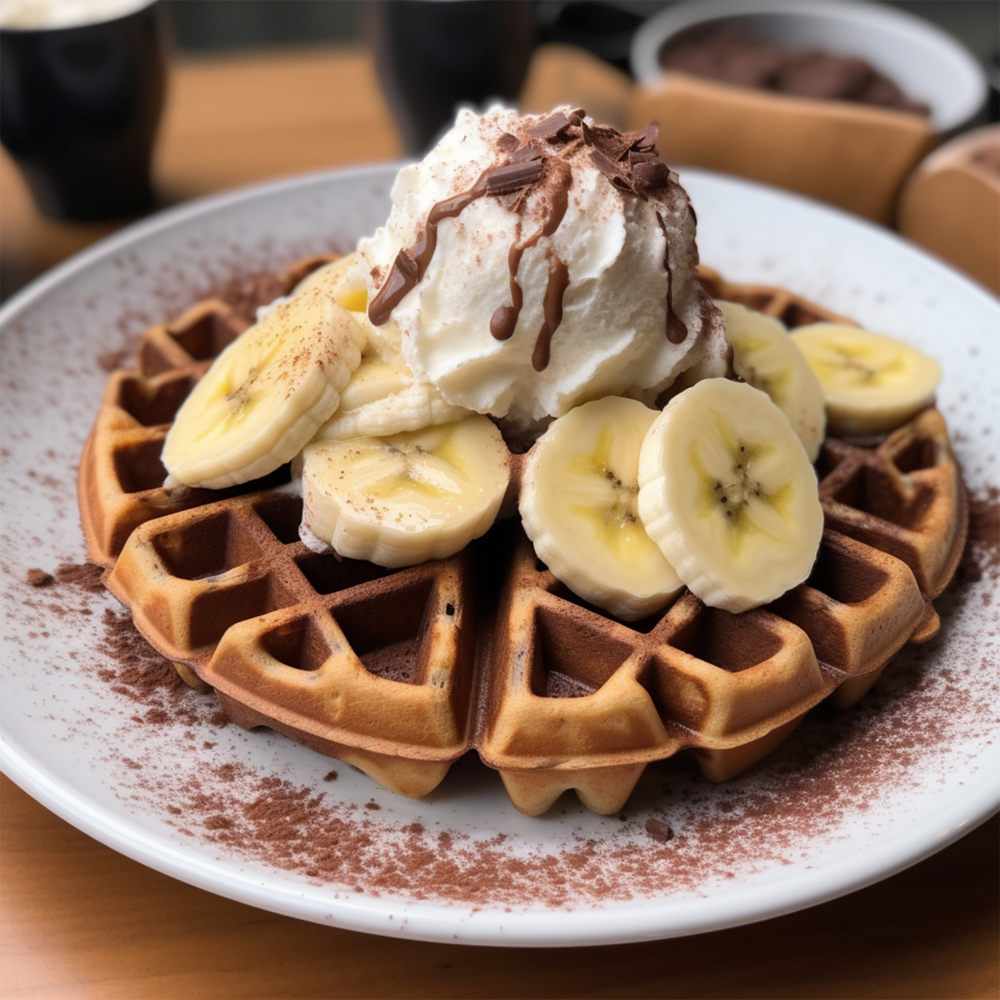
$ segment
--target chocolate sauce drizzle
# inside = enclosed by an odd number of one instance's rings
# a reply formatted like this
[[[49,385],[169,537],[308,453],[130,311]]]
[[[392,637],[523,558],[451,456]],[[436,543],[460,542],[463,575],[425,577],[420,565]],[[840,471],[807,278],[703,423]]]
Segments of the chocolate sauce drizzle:
[[[403,248],[398,253],[387,280],[371,303],[368,312],[370,321],[376,326],[383,325],[388,320],[393,309],[423,277],[436,249],[438,224],[445,219],[456,217],[472,202],[486,194],[499,195],[509,193],[531,185],[542,175],[543,161],[539,160],[511,163],[485,170],[469,190],[435,204],[430,211],[421,236],[414,248]]]
[[[444,219],[457,217],[469,204],[481,197],[519,194],[512,207],[519,213],[516,235],[508,253],[510,303],[499,306],[490,319],[491,336],[501,341],[509,339],[515,331],[523,304],[523,292],[517,280],[522,254],[556,232],[568,208],[572,175],[569,158],[585,147],[593,164],[617,189],[644,200],[666,200],[677,188],[676,178],[656,152],[657,128],[653,123],[642,132],[623,133],[608,126],[587,126],[582,110],[555,113],[524,128],[521,137],[505,132],[497,146],[508,157],[503,163],[486,169],[470,189],[432,206],[416,245],[399,251],[387,279],[369,305],[368,318],[377,327],[387,322],[394,308],[422,279],[437,247],[437,227]],[[552,339],[562,320],[564,295],[569,283],[568,265],[547,247],[548,276],[543,301],[543,323],[537,335],[532,358],[533,369],[540,372],[550,363]],[[673,273],[669,259],[669,240],[664,218],[658,211],[657,219],[667,243],[663,261],[667,276],[666,311],[666,336],[672,344],[684,342],[689,331],[673,310]],[[541,184],[549,198],[542,224],[526,239],[520,238],[527,190]]]
[[[673,271],[669,258],[670,243],[666,223],[661,213],[657,212],[656,217],[665,239],[664,260],[664,266],[667,274],[666,315],[666,335],[669,342],[673,344],[683,343],[688,334],[687,327],[673,309],[672,299]]]
[[[517,236],[508,253],[508,263],[511,304],[499,307],[493,314],[490,324],[490,332],[497,340],[506,340],[513,334],[523,303],[523,292],[517,280],[521,259],[525,251],[535,246],[543,238],[554,234],[566,213],[572,176],[571,169],[565,160],[551,159],[549,172],[552,177],[550,199],[546,216],[541,226],[526,240],[520,240],[522,221],[518,219]],[[548,345],[562,316],[562,296],[568,284],[568,267],[548,249],[546,253],[549,273],[543,304],[544,323],[536,344],[533,363],[536,370],[540,371],[548,364],[549,354]],[[539,368],[539,358],[543,360]]]

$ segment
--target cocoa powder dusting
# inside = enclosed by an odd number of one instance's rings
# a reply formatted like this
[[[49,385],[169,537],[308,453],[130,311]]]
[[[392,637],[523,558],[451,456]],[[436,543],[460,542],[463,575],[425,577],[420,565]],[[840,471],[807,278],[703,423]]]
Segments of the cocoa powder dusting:
[[[975,582],[985,577],[995,582],[1000,576],[1000,489],[991,486],[984,497],[971,497],[969,505],[969,529],[967,546],[957,576],[967,582]]]
[[[57,568],[55,576],[59,583],[76,586],[88,593],[99,594],[104,592],[102,567],[92,563],[77,564],[73,563],[63,563]]]
[[[999,490],[972,502],[973,522],[965,562],[952,587],[937,602],[944,624],[941,635],[926,646],[905,648],[858,707],[842,714],[821,706],[762,765],[720,786],[705,781],[683,756],[649,766],[623,812],[612,823],[582,816],[571,795],[564,796],[532,834],[505,832],[513,815],[508,804],[498,805],[488,833],[438,828],[433,797],[421,804],[421,821],[396,816],[414,806],[373,784],[366,797],[337,782],[338,771],[318,772],[314,785],[288,779],[247,749],[267,742],[261,734],[228,729],[236,745],[212,727],[226,721],[212,697],[183,685],[172,665],[143,641],[126,611],[106,608],[101,617],[106,654],[96,666],[96,676],[127,706],[128,754],[109,750],[118,767],[116,792],[200,845],[214,844],[230,857],[295,874],[337,896],[361,894],[503,909],[541,905],[554,909],[576,909],[624,900],[702,895],[737,879],[808,861],[818,846],[845,838],[844,816],[856,824],[891,807],[891,795],[927,781],[921,774],[964,767],[960,746],[983,741],[994,726],[992,706],[999,691],[987,646],[960,646],[941,656],[951,619],[961,616],[971,594],[1000,577]],[[462,784],[500,780],[471,754],[456,763],[442,785],[443,800],[464,794]],[[55,573],[56,583],[93,595],[101,591],[99,566],[63,564]],[[982,686],[960,683],[956,663],[971,656],[983,659]],[[552,837],[552,822],[570,824]],[[190,754],[199,754],[198,761],[179,766]],[[998,611],[991,611],[995,636]]]

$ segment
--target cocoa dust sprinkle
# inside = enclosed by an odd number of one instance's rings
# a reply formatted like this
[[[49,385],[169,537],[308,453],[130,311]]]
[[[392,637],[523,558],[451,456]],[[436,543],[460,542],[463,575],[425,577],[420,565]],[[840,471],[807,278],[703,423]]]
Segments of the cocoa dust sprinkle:
[[[102,579],[103,571],[101,567],[92,563],[77,564],[73,563],[63,563],[57,568],[55,576],[59,583],[76,586],[88,593],[97,594],[103,594],[105,590]]]
[[[280,739],[214,728],[226,722],[213,697],[187,688],[171,665],[139,636],[127,611],[107,607],[99,616],[104,640],[92,673],[112,696],[99,709],[107,718],[118,698],[124,739],[107,750],[117,796],[130,807],[156,817],[200,846],[212,845],[234,860],[288,872],[330,892],[332,898],[393,896],[485,908],[544,907],[567,910],[637,899],[702,895],[735,880],[813,859],[818,846],[844,838],[846,826],[892,808],[893,797],[925,786],[926,776],[967,768],[966,746],[981,746],[995,728],[993,708],[1000,686],[988,664],[995,641],[958,637],[944,658],[939,647],[949,641],[948,620],[962,615],[971,595],[988,589],[982,579],[1000,577],[1000,540],[996,533],[999,492],[973,499],[973,526],[963,571],[937,604],[946,626],[931,644],[905,648],[858,707],[839,714],[820,706],[761,766],[722,785],[709,784],[682,757],[649,766],[614,826],[581,819],[571,796],[566,796],[539,825],[538,837],[505,831],[510,808],[498,805],[490,833],[438,828],[433,799],[423,805],[420,822],[405,814],[414,804],[364,802],[330,771],[319,771],[312,785],[280,774],[282,756],[247,754],[241,739],[282,749]],[[54,575],[58,586],[71,587],[94,603],[101,591],[99,566],[63,564]],[[442,787],[444,799],[462,792],[449,783],[499,781],[471,754],[456,763]],[[970,657],[984,660],[980,683],[961,683],[956,666]],[[993,609],[987,631],[995,637],[999,609]],[[552,822],[570,824],[552,838]]]

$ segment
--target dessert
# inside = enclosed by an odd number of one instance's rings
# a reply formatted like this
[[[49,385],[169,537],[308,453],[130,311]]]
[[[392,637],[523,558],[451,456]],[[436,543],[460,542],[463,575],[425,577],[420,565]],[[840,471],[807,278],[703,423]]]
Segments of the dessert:
[[[390,247],[384,232],[343,259],[303,261],[280,278],[282,297],[255,317],[210,300],[143,337],[135,368],[114,373],[81,461],[79,492],[89,551],[143,633],[193,683],[213,688],[228,716],[244,727],[267,726],[360,768],[403,795],[424,795],[441,781],[453,760],[474,748],[501,776],[517,809],[540,814],[569,787],[598,813],[618,811],[648,763],[687,749],[713,779],[737,773],[771,750],[822,699],[853,704],[905,643],[930,638],[939,624],[931,603],[953,572],[964,540],[964,492],[942,418],[930,407],[877,442],[824,440],[813,472],[818,415],[803,404],[812,375],[748,339],[729,345],[715,300],[736,301],[792,326],[843,319],[778,290],[734,286],[697,266],[686,197],[654,154],[650,133],[616,138],[619,160],[601,164],[612,138],[570,110],[549,119],[504,120],[501,166],[553,161],[470,201],[503,200],[514,220],[503,233],[503,281],[487,278],[480,318],[502,314],[521,267],[512,267],[536,207],[548,219],[547,184],[560,188],[566,160],[586,154],[585,179],[605,184],[634,217],[641,200],[662,290],[656,309],[636,310],[627,338],[644,362],[617,375],[598,362],[583,381],[560,382],[579,360],[558,361],[575,327],[554,324],[541,338],[546,293],[565,248],[538,238],[538,261],[524,276],[524,305],[510,337],[479,333],[505,377],[476,397],[465,361],[432,378],[433,355],[412,342],[448,327],[405,326],[394,317],[420,280],[383,314],[392,287],[411,282],[414,234],[402,228]],[[735,492],[719,493],[718,454],[739,469],[739,446],[776,450],[776,461],[737,472]],[[673,498],[659,475],[690,459],[708,504]],[[316,323],[324,332],[307,338],[323,360],[305,364],[293,333]],[[568,462],[584,485],[576,499],[546,454]],[[225,408],[203,433],[201,393]],[[455,217],[442,216],[433,261],[448,244]],[[460,201],[494,168],[478,163]],[[793,566],[780,571],[751,551],[760,548]],[[345,400],[353,424],[330,431]],[[420,204],[429,218],[442,201],[433,190]],[[659,543],[696,555],[694,570]],[[284,428],[275,440],[267,418],[273,405]],[[796,416],[791,420],[763,389],[767,383]],[[751,553],[748,573],[732,557],[745,547]],[[596,530],[559,534],[575,520]],[[719,558],[718,532],[736,547]],[[549,345],[548,363],[538,366],[537,343]],[[734,414],[748,413],[733,445]],[[745,382],[724,378],[731,361]],[[673,223],[656,218],[661,200]],[[232,364],[246,350],[254,365]]]

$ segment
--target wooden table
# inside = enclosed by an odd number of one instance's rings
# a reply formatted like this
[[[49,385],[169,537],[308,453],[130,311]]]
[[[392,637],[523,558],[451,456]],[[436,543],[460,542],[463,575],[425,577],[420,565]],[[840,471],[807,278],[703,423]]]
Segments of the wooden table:
[[[139,865],[96,842],[51,814],[5,778],[2,787],[2,895],[0,899],[0,997],[13,998],[418,997],[780,997],[993,998],[1000,995],[1000,907],[998,903],[1000,824],[994,819],[927,861],[867,889],[803,912],[741,928],[669,941],[590,949],[492,950],[381,938],[304,923],[216,897]],[[166,204],[258,180],[330,166],[397,158],[402,148],[365,52],[327,49],[287,54],[256,54],[177,63],[157,157],[156,178]],[[0,159],[0,241],[6,282],[27,280],[110,231],[112,227],[62,225],[38,216],[7,156]],[[576,53],[552,49],[535,60],[524,103],[537,111],[563,100],[597,109],[606,120],[623,114],[629,86],[624,78]]]

